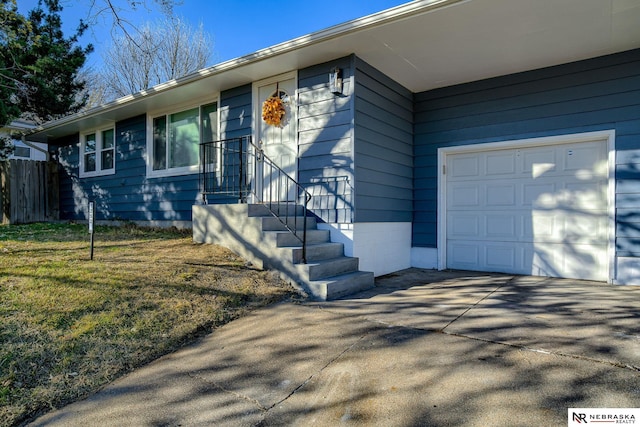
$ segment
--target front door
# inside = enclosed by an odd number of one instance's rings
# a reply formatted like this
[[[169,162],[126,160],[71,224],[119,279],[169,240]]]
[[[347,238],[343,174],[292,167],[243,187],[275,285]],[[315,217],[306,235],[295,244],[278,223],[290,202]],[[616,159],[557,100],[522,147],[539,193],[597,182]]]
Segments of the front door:
[[[255,130],[257,143],[264,151],[265,156],[277,165],[282,171],[295,180],[297,173],[297,155],[298,151],[295,113],[296,109],[296,82],[294,77],[275,79],[257,83],[256,90],[257,98],[255,115],[257,124]],[[283,179],[282,174],[278,174],[276,170],[269,168],[266,163],[258,171],[264,179],[257,191],[262,193],[263,202],[294,201],[296,196],[296,190],[289,180]],[[282,100],[285,108],[285,114],[279,125],[269,125],[262,118],[262,108],[265,101],[271,97],[277,97]]]

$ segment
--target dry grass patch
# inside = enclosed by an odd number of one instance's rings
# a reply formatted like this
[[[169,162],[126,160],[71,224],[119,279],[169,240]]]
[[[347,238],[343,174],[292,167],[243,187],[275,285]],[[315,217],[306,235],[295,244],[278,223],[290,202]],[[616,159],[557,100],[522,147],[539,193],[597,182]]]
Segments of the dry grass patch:
[[[117,377],[181,346],[206,332],[239,316],[247,310],[287,298],[292,295],[292,290],[271,273],[254,270],[245,266],[244,261],[229,251],[218,246],[193,244],[189,234],[177,231],[140,229],[135,227],[97,228],[94,261],[89,260],[88,232],[85,225],[0,226],[0,426],[18,425],[44,412],[84,396]]]

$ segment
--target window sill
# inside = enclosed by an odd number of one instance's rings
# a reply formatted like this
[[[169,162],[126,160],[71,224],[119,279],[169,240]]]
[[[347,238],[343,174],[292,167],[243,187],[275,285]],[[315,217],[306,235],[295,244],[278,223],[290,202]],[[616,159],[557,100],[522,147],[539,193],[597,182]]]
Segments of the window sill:
[[[85,173],[81,172],[79,174],[79,178],[88,178],[105,176],[114,175],[115,173],[115,168],[111,169],[101,171],[89,172]]]
[[[147,178],[160,178],[178,176],[195,174],[199,174],[200,170],[199,166],[193,166],[189,167],[177,168],[165,170],[147,170]]]

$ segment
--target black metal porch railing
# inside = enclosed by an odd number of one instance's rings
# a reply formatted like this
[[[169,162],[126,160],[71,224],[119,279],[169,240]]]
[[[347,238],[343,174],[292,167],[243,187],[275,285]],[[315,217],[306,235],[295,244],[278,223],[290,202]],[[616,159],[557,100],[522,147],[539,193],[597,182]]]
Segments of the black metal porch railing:
[[[307,222],[308,206],[311,195],[294,179],[265,155],[263,149],[252,142],[251,136],[240,137],[204,143],[200,144],[200,179],[203,201],[206,205],[213,198],[227,197],[241,203],[255,203],[264,205],[302,244],[302,261],[306,263]],[[298,206],[302,206],[302,213],[298,216]]]

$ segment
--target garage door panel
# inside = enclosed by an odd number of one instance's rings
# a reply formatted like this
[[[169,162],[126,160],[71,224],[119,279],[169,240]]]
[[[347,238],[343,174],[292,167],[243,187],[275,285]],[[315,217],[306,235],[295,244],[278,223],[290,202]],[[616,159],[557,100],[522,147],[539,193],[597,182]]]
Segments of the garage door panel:
[[[486,257],[486,270],[493,271],[514,272],[518,270],[516,262],[516,245],[503,243],[504,244],[489,244],[485,245]]]
[[[560,227],[553,212],[542,212],[534,214],[534,216],[524,221],[524,226],[523,241],[533,243],[535,239],[543,241],[549,241],[560,236]]]
[[[463,239],[461,238],[474,239],[481,235],[480,226],[480,220],[476,215],[460,214],[456,214],[451,217],[450,221],[448,221],[448,235],[454,238]]]
[[[461,207],[479,207],[480,205],[481,196],[480,192],[481,188],[477,185],[466,183],[454,183],[451,187],[449,195],[450,203],[449,207],[453,209]]]
[[[575,210],[591,209],[605,205],[607,200],[606,187],[598,183],[588,182],[582,181],[584,182],[571,182],[566,184],[559,199],[559,202]]]
[[[587,244],[595,245],[603,242],[607,240],[608,221],[605,212],[586,212],[582,213],[576,213],[565,219],[563,224],[565,229],[561,231],[561,237],[563,237],[563,241],[574,243]]]
[[[486,176],[490,177],[493,176],[498,176],[512,174],[516,172],[517,157],[515,151],[506,151],[508,152],[488,153],[483,156],[485,160],[485,164]]]
[[[598,142],[563,144],[540,147],[524,147],[473,153],[451,154],[446,157],[446,221],[447,267],[485,271],[581,278],[596,280],[607,280],[608,207],[607,196],[608,182],[607,143]]]
[[[573,145],[564,149],[567,156],[564,156],[564,170],[569,171],[579,171],[583,170],[596,172],[596,174],[602,177],[606,177],[607,171],[607,163],[602,161],[606,159],[606,147],[599,143],[585,143],[578,146]]]
[[[524,218],[524,232],[522,238],[522,242],[541,242],[595,244],[599,244],[606,240],[608,225],[606,215],[602,212],[574,212],[569,215],[565,212],[559,213],[555,211],[547,212],[535,212],[532,218],[528,221]]]
[[[572,245],[568,248],[561,243],[549,244],[538,245],[533,252],[533,269],[532,274],[542,276],[563,277],[588,280],[596,280],[607,281],[606,267],[607,263],[606,250],[606,246],[582,245]]]
[[[556,183],[552,182],[542,182],[538,183],[526,183],[522,184],[523,192],[522,206],[530,208],[552,208],[556,206]]]
[[[449,173],[452,177],[457,177],[455,178],[464,177],[475,177],[480,175],[480,160],[477,156],[469,155],[461,155],[455,159],[448,165]]]
[[[447,247],[448,252],[447,256],[461,269],[474,269],[476,265],[481,265],[480,254],[480,249],[479,245],[471,243],[465,243],[451,242],[453,243]]]
[[[497,240],[501,239],[516,240],[518,235],[516,226],[517,224],[518,217],[513,215],[495,214],[488,214],[484,217],[485,221],[485,232],[483,237],[490,239]]]
[[[516,206],[516,184],[503,184],[499,182],[491,182],[486,185],[486,206],[490,208],[493,207],[512,207]]]
[[[550,174],[556,172],[557,161],[555,148],[551,147],[550,148],[540,149],[523,149],[521,154],[523,165],[522,169],[525,175],[530,177],[537,178],[546,174]]]

